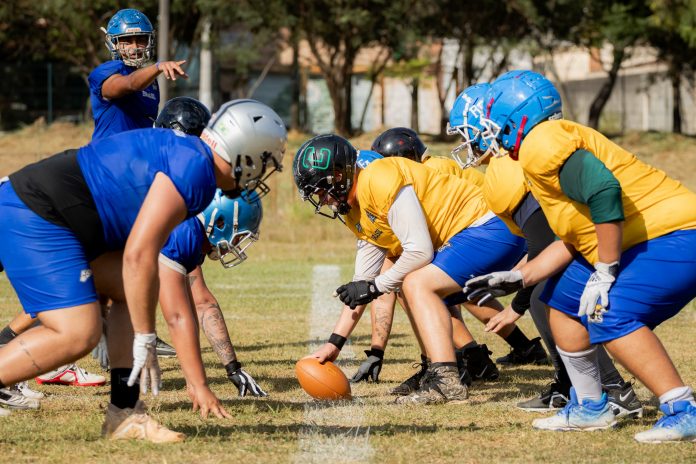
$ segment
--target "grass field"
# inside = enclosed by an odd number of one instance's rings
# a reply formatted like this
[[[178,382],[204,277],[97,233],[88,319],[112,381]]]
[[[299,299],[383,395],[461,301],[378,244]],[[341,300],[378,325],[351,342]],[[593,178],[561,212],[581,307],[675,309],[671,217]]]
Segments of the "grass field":
[[[615,431],[578,434],[543,433],[531,430],[530,421],[537,416],[514,409],[516,401],[536,394],[549,380],[551,367],[539,366],[504,369],[499,382],[474,385],[468,404],[419,407],[394,406],[386,391],[412,373],[411,363],[419,356],[405,316],[398,312],[380,383],[354,386],[355,401],[326,406],[313,403],[300,389],[294,377],[294,362],[309,352],[314,333],[326,333],[316,328],[317,322],[331,327],[332,319],[316,319],[317,305],[335,304],[325,291],[331,284],[315,277],[316,266],[339,265],[340,279],[347,280],[352,275],[353,239],[339,223],[314,216],[307,205],[300,204],[291,184],[290,151],[285,163],[289,168],[273,179],[274,192],[265,199],[266,216],[262,228],[262,240],[253,247],[250,259],[241,267],[226,271],[216,263],[207,263],[204,268],[211,288],[220,301],[241,361],[270,394],[267,399],[239,399],[209,346],[204,340],[204,359],[213,391],[220,395],[234,418],[229,420],[203,419],[191,412],[177,360],[163,360],[164,392],[157,398],[145,397],[154,415],[165,424],[190,436],[186,443],[166,446],[100,440],[99,433],[109,388],[38,387],[49,395],[38,412],[19,412],[0,420],[0,462],[189,462],[206,463],[235,462],[462,462],[670,462],[679,463],[696,462],[696,448],[693,444],[637,445],[631,435],[650,426],[657,417],[654,401],[641,385],[636,391],[648,405],[645,419],[623,423]],[[49,128],[33,127],[0,138],[0,176],[51,153],[86,142],[91,131],[89,127],[55,126]],[[696,189],[696,143],[690,139],[657,134],[632,134],[623,138],[624,144]],[[696,383],[693,341],[696,330],[696,310],[692,304],[658,330],[688,384]],[[360,324],[339,363],[347,373],[353,373],[369,344],[369,321]],[[4,324],[21,309],[4,274],[0,274],[0,324]],[[508,350],[495,336],[483,333],[479,324],[469,318],[470,327],[479,343],[487,343],[497,357]],[[535,334],[530,317],[522,319],[522,328],[530,335]],[[431,144],[432,152],[446,154],[446,144]],[[80,361],[85,368],[100,371],[91,358]],[[295,148],[302,138],[294,134],[290,145]],[[372,139],[366,135],[357,145],[364,146]],[[160,324],[160,334],[168,340],[166,328]]]

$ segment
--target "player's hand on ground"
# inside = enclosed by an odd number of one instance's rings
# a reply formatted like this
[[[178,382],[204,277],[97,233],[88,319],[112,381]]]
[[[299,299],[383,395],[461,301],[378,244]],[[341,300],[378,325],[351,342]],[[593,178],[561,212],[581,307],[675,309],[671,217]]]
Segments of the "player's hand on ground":
[[[379,382],[379,374],[380,374],[383,362],[384,351],[380,350],[373,352],[373,350],[365,350],[365,352],[367,359],[363,361],[356,372],[349,381],[352,383],[357,383],[363,381],[370,382],[368,381]]]
[[[601,321],[602,314],[607,311],[609,303],[609,298],[608,294],[611,287],[615,281],[618,274],[619,268],[618,262],[607,264],[599,262],[595,266],[596,271],[591,275],[587,282],[581,297],[578,315],[580,317],[587,315],[590,321]]]
[[[330,343],[326,343],[323,345],[313,353],[306,358],[315,358],[319,360],[319,362],[323,364],[327,361],[334,361],[339,357],[340,351],[334,344]]]
[[[220,401],[210,389],[205,385],[192,388],[193,392],[189,391],[189,395],[193,395],[192,401],[193,405],[193,411],[200,411],[200,414],[203,419],[207,419],[209,414],[212,414],[220,419],[229,418],[233,417],[225,410]]]
[[[267,393],[261,388],[252,376],[242,369],[241,364],[242,363],[236,362],[232,369],[228,371],[228,377],[233,384],[237,387],[239,396],[243,397],[250,394],[256,397],[266,397]]]
[[[108,349],[107,345],[106,336],[102,333],[100,340],[97,345],[92,352],[92,357],[97,360],[102,368],[103,369],[109,371],[109,364]]]
[[[499,297],[511,294],[516,292],[524,287],[524,281],[521,271],[509,271],[495,272],[473,278],[467,281],[463,291],[467,296],[467,300],[475,303],[481,305],[490,300]]]
[[[161,383],[161,372],[156,353],[156,333],[144,334],[136,333],[134,337],[133,346],[133,366],[132,371],[127,383],[128,386],[133,386],[138,378],[140,378],[140,392],[146,393],[149,385],[154,396],[159,394]]]
[[[341,301],[352,309],[354,309],[358,306],[367,304],[382,294],[377,288],[374,281],[367,281],[363,280],[350,282],[339,287],[334,291],[334,296],[338,296]]]
[[[175,81],[177,76],[181,76],[186,79],[188,79],[188,76],[181,66],[183,64],[187,61],[183,60],[181,61],[166,61],[157,63],[157,69],[168,79]]]
[[[499,333],[499,332],[517,321],[521,316],[521,315],[516,312],[512,309],[512,306],[508,305],[505,309],[494,316],[490,319],[486,325],[484,330],[487,332]]]

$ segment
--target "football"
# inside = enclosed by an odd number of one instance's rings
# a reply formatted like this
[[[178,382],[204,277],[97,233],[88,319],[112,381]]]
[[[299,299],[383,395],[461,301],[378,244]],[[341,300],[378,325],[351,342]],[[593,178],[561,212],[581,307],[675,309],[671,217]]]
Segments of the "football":
[[[314,398],[321,400],[347,400],[351,399],[351,389],[348,380],[340,368],[328,360],[323,365],[315,358],[303,358],[298,361],[295,367],[296,375],[300,384],[304,391]]]

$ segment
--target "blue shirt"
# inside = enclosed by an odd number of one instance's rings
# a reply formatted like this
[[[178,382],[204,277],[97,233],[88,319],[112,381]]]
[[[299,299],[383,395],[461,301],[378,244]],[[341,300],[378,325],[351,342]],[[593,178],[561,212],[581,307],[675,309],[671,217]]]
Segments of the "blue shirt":
[[[92,110],[95,127],[92,138],[94,140],[121,132],[141,128],[152,127],[157,115],[160,96],[156,80],[144,90],[132,93],[120,98],[108,100],[102,96],[102,85],[106,79],[115,74],[128,75],[134,72],[137,68],[126,66],[122,60],[113,60],[101,64],[91,72],[88,78]]]
[[[93,199],[103,227],[105,243],[108,249],[113,250],[123,248],[146,195],[158,172],[162,172],[170,179],[185,202],[188,212],[187,217],[192,217],[205,209],[212,200],[215,193],[216,185],[211,151],[198,137],[188,136],[180,132],[169,129],[139,129],[97,140],[78,150],[77,160]]]
[[[197,217],[193,217],[178,225],[170,235],[167,241],[161,251],[161,254],[183,267],[186,274],[190,273],[204,261],[203,245],[206,238],[203,226]]]

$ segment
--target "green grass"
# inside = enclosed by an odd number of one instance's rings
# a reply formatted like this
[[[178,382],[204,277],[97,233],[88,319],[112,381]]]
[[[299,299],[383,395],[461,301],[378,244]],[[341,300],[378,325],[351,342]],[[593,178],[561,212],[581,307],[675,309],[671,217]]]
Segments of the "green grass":
[[[344,279],[351,277],[354,241],[341,223],[314,216],[307,205],[301,205],[292,186],[289,156],[286,170],[273,179],[274,193],[266,198],[262,240],[251,249],[251,258],[240,267],[226,271],[216,263],[206,263],[205,271],[209,285],[220,301],[241,362],[271,395],[265,399],[240,399],[207,342],[203,340],[203,355],[211,386],[234,416],[231,420],[203,419],[191,411],[177,360],[161,360],[164,371],[164,390],[159,398],[144,397],[153,414],[163,423],[190,436],[186,443],[166,446],[129,442],[110,442],[100,439],[99,433],[109,388],[38,387],[50,395],[37,412],[19,412],[0,420],[0,462],[194,462],[199,463],[252,462],[347,462],[347,454],[331,457],[302,455],[302,443],[313,440],[331,443],[337,436],[355,444],[367,434],[373,451],[371,462],[564,462],[665,462],[684,463],[696,461],[694,444],[640,445],[632,440],[633,434],[650,427],[657,417],[654,400],[645,388],[637,386],[638,397],[648,403],[645,419],[624,423],[614,431],[590,433],[547,433],[531,430],[531,420],[539,416],[514,409],[515,402],[536,394],[551,379],[551,367],[541,366],[504,369],[498,382],[474,385],[468,404],[421,407],[395,406],[387,391],[413,373],[411,365],[419,353],[404,314],[398,311],[380,384],[354,386],[355,405],[339,404],[318,409],[299,388],[294,376],[294,362],[308,353],[313,265],[339,264]],[[657,330],[688,384],[696,384],[693,336],[696,331],[696,310],[693,303]],[[689,139],[656,140],[651,134],[627,139],[627,144],[646,150],[644,156],[668,162],[663,168],[693,182],[694,143]],[[358,359],[340,359],[345,372],[352,374],[369,342],[369,320],[366,316],[351,339]],[[0,273],[0,324],[4,325],[21,309],[4,274]],[[507,348],[497,337],[482,332],[480,323],[466,318],[478,342],[488,344],[496,356],[507,354]],[[529,316],[520,324],[528,335],[536,334]],[[446,154],[447,144],[430,143],[432,152]],[[90,357],[79,364],[98,373],[99,369]],[[170,339],[160,319],[159,333]],[[670,152],[679,145],[681,158]],[[299,135],[291,140],[294,148],[300,141]],[[359,146],[366,146],[371,138],[366,136]]]

